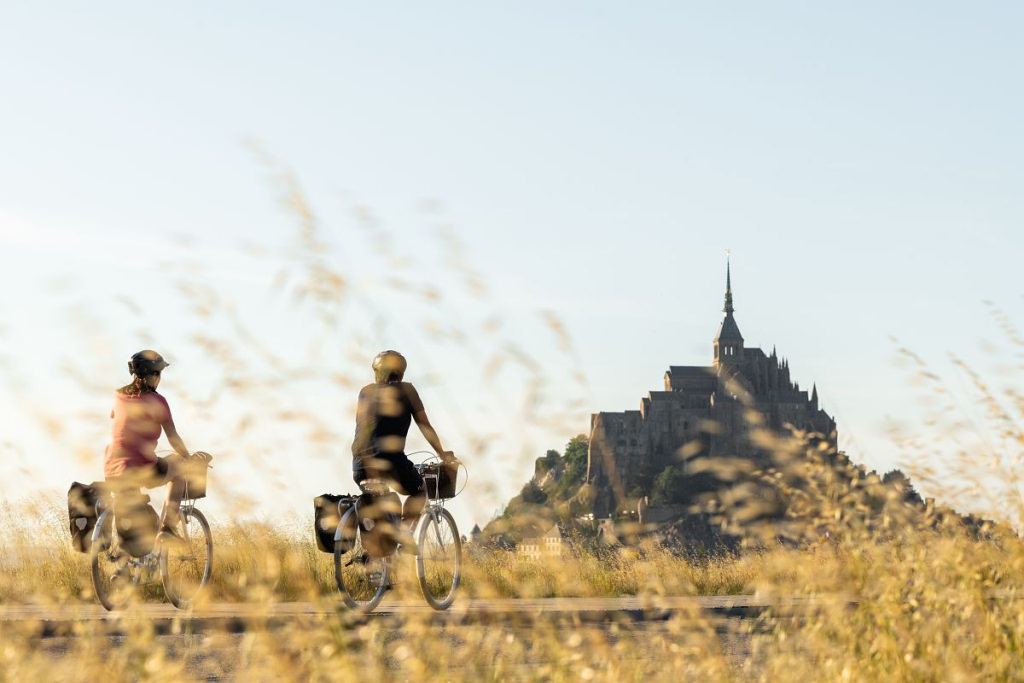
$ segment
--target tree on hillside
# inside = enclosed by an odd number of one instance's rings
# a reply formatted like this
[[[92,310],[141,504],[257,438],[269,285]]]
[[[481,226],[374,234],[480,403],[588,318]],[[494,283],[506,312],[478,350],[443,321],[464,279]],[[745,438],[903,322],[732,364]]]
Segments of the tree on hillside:
[[[517,542],[524,537],[544,533],[556,520],[567,524],[574,518],[590,511],[596,494],[592,487],[586,486],[584,480],[587,466],[588,440],[583,434],[568,440],[563,454],[551,449],[535,460],[535,470],[533,476],[522,488],[519,494],[511,499],[500,517],[489,524],[484,533],[491,535],[500,533]]]
[[[561,456],[557,450],[551,449],[550,448],[542,458],[538,458],[535,465],[535,472],[539,474],[553,470],[558,467],[561,461]]]
[[[567,444],[564,452],[565,470],[563,477],[572,484],[582,484],[586,472],[587,466],[589,442],[587,437],[581,434],[571,439]]]
[[[561,474],[556,485],[552,487],[546,487],[549,497],[553,500],[567,500],[573,497],[584,482],[587,467],[588,447],[588,438],[582,435],[578,435],[570,440],[566,445],[564,453],[560,458]]]
[[[651,497],[651,505],[666,505],[680,502],[680,494],[683,489],[686,476],[681,467],[669,466],[655,477]]]
[[[906,502],[910,503],[923,504],[923,500],[913,487],[910,479],[900,469],[895,469],[886,473],[882,479],[882,483],[898,490],[901,494]]]
[[[521,499],[524,503],[537,504],[542,504],[546,502],[548,497],[542,489],[531,479],[524,486],[520,494]]]

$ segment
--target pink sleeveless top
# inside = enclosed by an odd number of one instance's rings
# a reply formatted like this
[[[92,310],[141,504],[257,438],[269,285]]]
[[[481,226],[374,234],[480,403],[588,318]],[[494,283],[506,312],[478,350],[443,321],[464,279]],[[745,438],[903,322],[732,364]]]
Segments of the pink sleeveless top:
[[[126,469],[154,464],[156,460],[156,446],[162,430],[162,425],[170,419],[171,415],[167,401],[159,394],[154,392],[133,396],[126,395],[119,392],[115,394],[114,406],[111,412],[111,439],[105,450],[104,463],[104,473],[107,478],[120,476]]]

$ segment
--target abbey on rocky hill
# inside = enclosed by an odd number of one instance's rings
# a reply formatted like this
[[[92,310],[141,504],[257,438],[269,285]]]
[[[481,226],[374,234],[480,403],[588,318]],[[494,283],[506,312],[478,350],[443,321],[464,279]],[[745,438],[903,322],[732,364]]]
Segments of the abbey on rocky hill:
[[[772,351],[769,356],[759,348],[746,347],[734,316],[730,268],[728,263],[723,319],[713,343],[713,361],[711,366],[670,366],[664,377],[664,391],[652,391],[640,401],[640,410],[591,414],[587,482],[595,493],[593,513],[600,517],[613,513],[632,500],[648,495],[655,477],[670,467],[684,475],[695,458],[730,456],[765,461],[771,456],[751,441],[748,406],[756,409],[766,427],[779,431],[795,429],[816,433],[835,447],[837,429],[833,418],[819,408],[816,385],[809,394],[790,379],[789,363]],[[737,394],[745,393],[746,406]]]

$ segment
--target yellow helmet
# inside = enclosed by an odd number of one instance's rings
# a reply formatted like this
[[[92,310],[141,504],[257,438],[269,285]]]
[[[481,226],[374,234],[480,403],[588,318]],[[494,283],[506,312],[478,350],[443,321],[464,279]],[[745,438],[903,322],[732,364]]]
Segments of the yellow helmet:
[[[377,354],[372,363],[372,368],[374,372],[376,382],[381,383],[394,383],[401,382],[407,367],[407,361],[399,352],[392,350],[386,350]]]

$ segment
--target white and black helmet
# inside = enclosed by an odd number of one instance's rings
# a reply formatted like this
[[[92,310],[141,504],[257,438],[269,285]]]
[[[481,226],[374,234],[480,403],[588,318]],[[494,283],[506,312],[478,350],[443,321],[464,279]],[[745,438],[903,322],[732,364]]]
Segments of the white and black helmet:
[[[158,352],[151,350],[143,350],[133,355],[128,363],[128,368],[131,374],[137,377],[144,377],[160,373],[165,368],[169,365]]]

